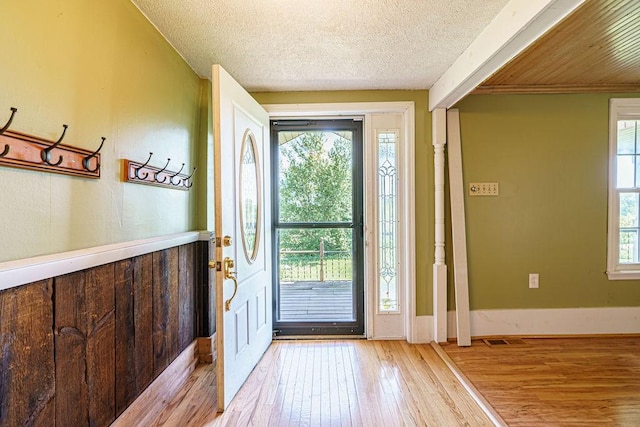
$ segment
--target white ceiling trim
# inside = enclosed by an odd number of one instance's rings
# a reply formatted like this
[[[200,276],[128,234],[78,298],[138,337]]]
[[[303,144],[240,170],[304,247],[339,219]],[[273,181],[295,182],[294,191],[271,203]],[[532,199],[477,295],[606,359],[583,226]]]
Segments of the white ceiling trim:
[[[449,108],[469,93],[509,61],[582,4],[586,0],[511,0],[436,82],[429,90],[429,111],[438,108]]]

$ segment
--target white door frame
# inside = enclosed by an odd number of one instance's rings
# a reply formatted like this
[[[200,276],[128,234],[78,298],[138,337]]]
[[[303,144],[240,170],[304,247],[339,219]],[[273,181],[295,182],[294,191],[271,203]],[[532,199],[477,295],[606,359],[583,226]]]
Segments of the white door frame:
[[[399,165],[400,180],[405,184],[401,190],[404,194],[398,214],[400,219],[399,240],[402,244],[399,252],[404,255],[404,261],[401,265],[402,273],[406,281],[404,303],[400,306],[405,308],[405,335],[408,342],[418,342],[418,332],[416,322],[416,300],[415,221],[415,106],[413,102],[367,102],[363,103],[319,103],[297,104],[266,104],[262,106],[269,113],[270,119],[299,118],[364,117],[364,156],[375,141],[375,133],[371,123],[371,115],[375,114],[390,113],[402,115],[405,142],[404,163]],[[373,258],[369,243],[375,241],[376,237],[372,235],[375,228],[368,226],[367,219],[368,215],[365,211],[365,291],[367,295],[365,299],[365,328],[367,337],[375,339],[376,335],[371,326],[376,310],[370,295],[376,295],[373,288],[376,262]],[[367,176],[370,176],[368,159],[365,158],[365,198],[364,205],[366,210],[371,208],[371,196],[367,194]]]

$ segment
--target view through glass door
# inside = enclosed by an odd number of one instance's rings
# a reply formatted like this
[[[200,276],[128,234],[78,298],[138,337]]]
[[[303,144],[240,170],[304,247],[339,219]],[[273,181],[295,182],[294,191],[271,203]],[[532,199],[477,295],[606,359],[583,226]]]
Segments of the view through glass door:
[[[364,329],[362,138],[362,120],[284,120],[273,121],[271,126],[272,154],[273,199],[274,309],[273,324],[277,335],[364,335]]]

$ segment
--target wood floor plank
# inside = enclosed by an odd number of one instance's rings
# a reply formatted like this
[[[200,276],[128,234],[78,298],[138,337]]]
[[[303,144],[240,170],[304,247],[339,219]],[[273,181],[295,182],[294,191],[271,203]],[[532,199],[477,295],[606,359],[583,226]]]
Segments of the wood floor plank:
[[[310,400],[309,404],[310,416],[309,425],[313,427],[321,426],[321,411],[320,398],[322,393],[321,374],[320,369],[311,369],[312,376],[312,380]],[[312,347],[313,366],[317,366],[319,364],[321,356],[321,349],[319,345],[315,344]]]
[[[342,425],[353,425],[353,420],[351,416],[350,399],[347,383],[347,378],[345,366],[342,357],[341,346],[342,348],[342,343],[338,342],[334,342],[334,350],[333,354],[335,359],[336,373],[339,395],[340,412]]]
[[[313,386],[313,370],[304,368],[302,373],[303,381],[301,392],[300,419],[300,425],[310,425],[311,421],[311,401]],[[315,348],[312,346],[307,347],[307,352],[305,360],[305,364],[309,364],[313,366],[315,359]]]
[[[264,363],[260,363],[256,368],[258,374],[253,376],[250,381],[255,381],[252,385],[248,380],[249,388],[254,388],[260,390],[257,399],[251,403],[255,405],[255,410],[251,412],[251,416],[249,419],[249,425],[263,425],[270,413],[271,407],[269,403],[271,397],[270,393],[275,387],[283,370],[282,364],[278,362],[280,355],[280,351],[281,347],[276,347],[273,351],[266,353],[264,357]]]
[[[450,404],[449,396],[444,393],[442,384],[435,380],[433,375],[433,371],[420,360],[415,358],[415,354],[411,350],[416,348],[413,346],[409,346],[402,342],[395,342],[388,344],[394,348],[393,354],[397,354],[397,363],[405,381],[409,384],[408,387],[412,394],[416,395],[421,403],[415,406],[422,407],[423,411],[415,415],[424,418],[424,423],[430,425],[443,425],[456,424],[455,419],[451,419],[451,411],[457,409]],[[450,410],[444,411],[437,410],[442,406],[446,406]],[[406,399],[402,400],[406,405]],[[438,364],[435,368],[440,368]]]
[[[306,399],[304,395],[304,384],[306,380],[306,366],[309,361],[308,361],[309,346],[300,346],[300,362],[297,367],[296,381],[295,381],[293,389],[293,398],[291,414],[289,425],[301,425],[303,418],[302,410]]]
[[[361,411],[365,425],[375,425],[376,422],[380,422],[383,418],[381,405],[377,405],[378,394],[375,377],[373,376],[374,372],[369,368],[369,364],[367,358],[363,357],[363,352],[358,350],[360,346],[351,346],[350,349],[356,389],[358,394]],[[367,351],[365,346],[362,351]]]
[[[269,425],[276,425],[279,421],[281,411],[282,413],[282,408],[284,397],[284,392],[290,373],[290,369],[288,369],[290,365],[293,352],[293,346],[283,346],[280,359],[287,369],[283,369],[279,377],[275,391],[272,392],[273,398],[271,402],[271,410],[269,414]],[[276,343],[273,343],[269,351],[275,347]]]
[[[321,354],[323,367],[322,372],[323,377],[322,398],[322,424],[333,427],[340,425],[339,410],[336,381],[335,380],[335,367],[331,361],[333,342],[327,342],[321,346],[322,350]]]
[[[347,394],[349,402],[349,409],[351,418],[353,425],[363,425],[362,416],[360,408],[359,400],[355,384],[355,379],[353,371],[353,363],[351,359],[351,354],[349,350],[349,346],[342,344],[344,345],[340,345],[340,353],[343,361],[345,382],[347,390]]]
[[[402,408],[401,412],[404,420],[411,425],[417,425],[426,423],[427,418],[423,416],[420,405],[418,403],[420,399],[428,399],[431,397],[413,375],[414,368],[407,363],[402,356],[402,348],[399,342],[385,342],[382,353],[387,363],[394,368],[389,374],[393,374],[393,378],[389,380],[391,384],[398,384],[393,396],[397,403]]]
[[[216,414],[217,403],[213,397],[215,390],[215,365],[203,365],[198,367],[191,378],[152,425],[174,426],[338,426],[490,425],[489,421],[466,393],[454,395],[446,385],[435,383],[440,378],[454,377],[442,363],[435,364],[434,370],[444,369],[441,376],[430,372],[424,357],[431,352],[437,358],[433,349],[427,345],[418,346],[397,342],[376,342],[361,340],[340,340],[310,341],[277,341],[272,344],[227,409],[223,414]]]
[[[364,380],[364,392],[369,398],[364,407],[365,410],[373,411],[373,422],[382,423],[385,425],[393,425],[391,412],[393,407],[385,395],[384,388],[380,383],[380,378],[384,370],[375,354],[375,347],[373,342],[368,341],[364,341],[359,345],[355,346],[358,363],[358,371],[356,377]]]
[[[451,375],[443,361],[434,353],[430,347],[428,352],[424,346],[418,346],[414,348],[408,348],[407,351],[413,353],[412,359],[415,364],[419,364],[422,369],[429,371],[429,378],[437,385],[436,389],[441,400],[445,404],[449,405],[449,411],[441,412],[448,417],[446,422],[447,424],[458,423],[468,420],[471,415],[471,423],[474,425],[481,425],[486,422],[487,418],[483,413],[481,417],[475,417],[475,409],[478,405],[471,399],[457,399],[457,396],[464,395],[468,396],[467,392],[455,378]]]
[[[301,346],[298,342],[293,342],[293,351],[290,368],[289,369],[290,373],[287,381],[284,395],[282,401],[282,409],[280,413],[279,425],[289,425],[292,417],[292,409],[294,397],[294,389],[297,381],[298,369],[301,362],[300,358]]]
[[[634,426],[640,425],[640,336],[619,337],[556,338],[542,339],[524,338],[525,346],[488,346],[480,340],[474,340],[471,347],[461,348],[454,345],[444,345],[443,348],[457,366],[505,421],[508,425],[601,425]]]

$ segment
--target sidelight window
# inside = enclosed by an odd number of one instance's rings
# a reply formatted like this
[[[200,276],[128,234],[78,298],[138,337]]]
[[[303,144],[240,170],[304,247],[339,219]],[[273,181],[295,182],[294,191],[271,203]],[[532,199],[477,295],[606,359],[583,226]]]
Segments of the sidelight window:
[[[378,171],[378,240],[379,244],[378,251],[378,312],[399,312],[398,293],[397,220],[398,191],[397,156],[398,130],[377,130]]]

